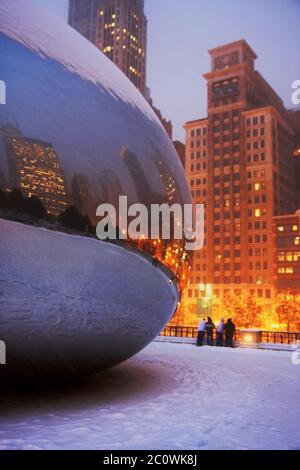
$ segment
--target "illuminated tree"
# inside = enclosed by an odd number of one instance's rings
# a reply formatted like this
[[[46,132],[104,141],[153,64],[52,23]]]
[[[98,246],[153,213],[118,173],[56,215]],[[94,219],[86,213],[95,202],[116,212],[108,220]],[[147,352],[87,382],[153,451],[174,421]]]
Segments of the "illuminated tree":
[[[231,318],[235,322],[238,327],[243,327],[248,328],[253,327],[257,327],[261,325],[261,318],[263,310],[263,307],[259,299],[252,295],[245,293],[241,293],[239,294],[229,294],[225,296],[223,304],[221,308],[223,311],[223,317]]]
[[[277,316],[279,324],[286,324],[287,328],[287,331],[290,331],[292,323],[300,322],[300,295],[292,294],[290,291],[280,292],[280,293],[276,294],[274,301],[275,309]]]

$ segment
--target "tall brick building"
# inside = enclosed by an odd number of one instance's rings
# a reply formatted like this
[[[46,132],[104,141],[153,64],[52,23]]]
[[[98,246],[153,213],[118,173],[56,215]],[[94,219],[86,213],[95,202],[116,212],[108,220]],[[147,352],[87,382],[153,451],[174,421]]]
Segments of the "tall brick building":
[[[187,301],[195,306],[200,293],[200,286],[211,285],[216,298],[221,298],[228,293],[238,293],[243,289],[260,297],[270,298],[275,291],[274,270],[274,254],[276,243],[273,234],[273,217],[292,213],[297,209],[295,183],[295,159],[293,155],[295,143],[295,132],[286,115],[286,110],[280,98],[255,68],[256,55],[244,39],[211,50],[211,71],[203,76],[207,79],[208,99],[208,114],[206,118],[186,123],[186,173],[190,184],[194,202],[205,204],[205,248],[195,254],[190,288]]]

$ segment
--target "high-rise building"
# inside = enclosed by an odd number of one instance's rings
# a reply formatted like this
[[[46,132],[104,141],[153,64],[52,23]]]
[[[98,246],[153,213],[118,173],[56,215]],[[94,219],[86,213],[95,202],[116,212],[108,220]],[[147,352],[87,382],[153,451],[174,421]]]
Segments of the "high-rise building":
[[[286,116],[286,110],[281,99],[255,68],[256,55],[243,39],[211,50],[211,71],[205,75],[208,88],[208,114],[206,118],[186,123],[186,174],[189,180],[194,202],[205,204],[205,247],[195,255],[188,300],[195,308],[202,286],[209,285],[215,297],[221,299],[228,293],[239,293],[242,289],[261,297],[270,298],[275,291],[274,272],[274,255],[276,248],[273,233],[273,217],[294,212],[296,208],[294,145],[295,133]]]
[[[171,121],[166,119],[162,114],[160,110],[154,106],[153,101],[151,97],[148,97],[147,99],[153,110],[161,122],[171,140],[172,140],[173,136],[173,126]]]
[[[275,270],[274,275],[275,285],[278,291],[288,291],[299,294],[300,292],[300,209],[294,214],[283,215],[274,217],[274,222],[273,226],[274,230],[274,236],[276,247],[274,267]]]
[[[177,141],[173,141],[173,144],[177,152],[182,164],[183,168],[185,168],[185,146],[181,141],[175,140]]]
[[[69,24],[75,29],[79,32],[91,42],[95,45],[97,43],[98,23],[99,13],[102,0],[69,0]]]
[[[93,43],[111,59],[127,76],[141,92],[144,96],[146,93],[146,59],[147,37],[147,19],[144,13],[144,0],[93,0],[89,1],[85,0],[70,0],[69,7],[69,24]]]
[[[296,176],[296,188],[297,208],[300,208],[300,110],[299,109],[295,110],[289,110],[286,116],[295,133],[294,144],[294,152],[295,162],[296,170],[295,168]]]

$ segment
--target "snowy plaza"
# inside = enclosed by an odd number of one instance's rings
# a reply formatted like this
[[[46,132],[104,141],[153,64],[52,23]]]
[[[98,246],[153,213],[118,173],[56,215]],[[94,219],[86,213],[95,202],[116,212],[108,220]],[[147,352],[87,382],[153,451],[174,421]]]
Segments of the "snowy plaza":
[[[32,393],[7,391],[2,401],[0,449],[110,449],[114,450],[163,449],[300,449],[300,416],[299,407],[300,385],[300,367],[292,363],[291,352],[217,348],[209,347],[197,348],[193,345],[154,342],[134,358],[79,385]]]

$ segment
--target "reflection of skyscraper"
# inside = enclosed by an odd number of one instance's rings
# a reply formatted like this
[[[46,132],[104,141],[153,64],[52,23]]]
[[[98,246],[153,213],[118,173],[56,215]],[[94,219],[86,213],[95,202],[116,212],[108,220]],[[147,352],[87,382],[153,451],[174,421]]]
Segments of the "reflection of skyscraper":
[[[5,189],[7,185],[6,179],[4,174],[0,169],[0,190],[3,189]]]
[[[147,21],[144,11],[144,0],[70,0],[69,7],[69,24],[73,27],[93,43],[109,57],[127,76],[142,93],[144,96],[146,91],[146,53],[147,31]]]
[[[73,178],[72,183],[72,196],[73,204],[77,209],[81,215],[88,215],[91,221],[94,222],[96,215],[96,204],[90,193],[90,184],[88,178],[84,175],[80,174],[76,174]]]
[[[138,159],[134,154],[124,147],[121,150],[121,156],[131,176],[137,195],[139,202],[146,204],[146,205],[151,204],[151,188],[145,173]]]
[[[63,172],[62,172],[56,151],[50,143],[28,138],[22,136],[18,130],[12,127],[6,127],[1,129],[1,133],[6,150],[8,159],[10,187],[20,188],[26,197],[35,196],[41,200],[47,210],[50,214],[57,215],[66,209],[67,203],[67,198]]]
[[[100,174],[99,181],[101,186],[103,197],[103,202],[113,204],[114,208],[118,208],[119,201],[119,197],[125,194],[119,178],[113,171],[105,169]]]
[[[169,166],[157,148],[154,145],[153,151],[154,157],[154,161],[160,177],[164,190],[164,197],[167,203],[171,204],[176,203],[181,203],[182,199],[181,193],[179,188],[176,182],[170,167]]]

